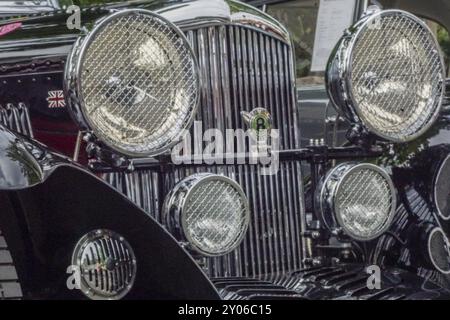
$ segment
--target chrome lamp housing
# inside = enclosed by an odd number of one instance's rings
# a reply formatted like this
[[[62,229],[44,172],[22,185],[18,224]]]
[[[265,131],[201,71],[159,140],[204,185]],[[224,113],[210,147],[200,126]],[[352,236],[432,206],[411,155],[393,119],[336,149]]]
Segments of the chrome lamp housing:
[[[87,298],[94,300],[119,300],[125,297],[133,288],[137,272],[137,261],[133,249],[124,237],[110,230],[96,230],[86,234],[79,240],[74,249],[72,255],[72,266],[76,266],[80,274],[80,289]]]
[[[324,224],[331,232],[337,235],[343,234],[357,241],[367,241],[375,239],[387,231],[392,223],[396,208],[397,199],[393,183],[387,172],[382,168],[372,164],[364,163],[343,163],[332,169],[321,182],[316,193],[316,205],[319,210]]]
[[[445,233],[443,229],[439,227],[435,227],[427,232],[427,253],[429,261],[434,268],[443,274],[450,275],[450,242]]]
[[[379,140],[399,143],[411,141],[422,135],[434,124],[441,110],[445,88],[445,67],[438,42],[426,24],[419,18],[407,12],[399,10],[382,10],[372,7],[361,20],[346,31],[334,50],[328,63],[326,74],[326,81],[328,93],[333,104],[339,113],[367,133]]]
[[[145,9],[128,9],[113,13],[98,21],[89,33],[77,41],[68,58],[65,75],[65,89],[71,115],[83,131],[91,133],[95,140],[108,147],[116,153],[130,157],[149,157],[164,153],[181,140],[193,121],[199,101],[199,75],[197,61],[191,47],[183,33],[172,23],[159,15]]]
[[[185,243],[188,249],[203,256],[211,257],[224,255],[232,251],[240,245],[248,229],[250,217],[249,202],[241,187],[233,180],[225,176],[208,173],[200,173],[191,176],[179,182],[166,198],[163,208],[163,219],[167,228],[180,242]]]

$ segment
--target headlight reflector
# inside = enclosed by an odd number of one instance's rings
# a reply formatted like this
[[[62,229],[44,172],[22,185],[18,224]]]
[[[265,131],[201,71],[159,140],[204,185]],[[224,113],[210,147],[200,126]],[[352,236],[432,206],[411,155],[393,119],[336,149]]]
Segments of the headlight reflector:
[[[364,164],[344,163],[334,168],[325,178],[322,185],[318,190],[317,200],[324,221],[328,228],[333,229],[338,227],[342,228],[343,232],[355,240],[366,241],[371,240],[379,236],[386,231],[390,227],[396,207],[396,196],[392,181],[387,173],[380,167],[370,164]]]
[[[101,20],[87,36],[77,42],[67,63],[66,78],[66,88],[73,115],[83,128],[92,130],[99,139],[117,152],[131,156],[153,156],[164,152],[180,140],[184,132],[191,124],[197,107],[199,86],[198,69],[194,55],[185,37],[177,27],[160,16],[146,10],[135,9],[119,11]]]
[[[380,138],[396,142],[411,141],[424,133],[435,121],[441,109],[444,91],[445,68],[437,41],[425,23],[418,18],[406,12],[398,10],[377,11],[366,16],[348,31],[338,44],[327,70],[327,82],[329,94],[334,104],[351,122],[363,124],[366,129]]]
[[[181,241],[187,241],[192,249],[206,256],[219,256],[231,252],[241,243],[246,233],[249,222],[249,203],[241,187],[234,181],[224,176],[204,173],[191,176],[181,181],[167,197],[164,206],[164,212],[166,224],[172,233]]]

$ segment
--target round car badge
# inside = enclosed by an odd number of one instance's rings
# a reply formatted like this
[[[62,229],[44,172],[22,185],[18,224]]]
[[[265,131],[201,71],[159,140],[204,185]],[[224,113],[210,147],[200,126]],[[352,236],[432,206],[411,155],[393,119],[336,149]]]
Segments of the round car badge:
[[[244,112],[246,111],[241,112],[242,117],[245,122],[249,127],[252,133],[256,135],[256,140],[259,144],[263,143],[267,143],[268,137],[272,128],[272,118],[270,114],[267,109],[263,108],[256,108],[249,112]]]

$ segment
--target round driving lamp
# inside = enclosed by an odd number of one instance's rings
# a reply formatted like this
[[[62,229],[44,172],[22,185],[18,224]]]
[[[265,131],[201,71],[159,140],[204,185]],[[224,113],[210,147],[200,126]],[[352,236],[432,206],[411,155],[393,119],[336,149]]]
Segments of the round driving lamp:
[[[324,224],[330,231],[341,230],[347,236],[355,240],[362,241],[367,241],[372,240],[378,237],[388,230],[392,223],[396,208],[396,193],[391,178],[382,168],[372,164],[343,163],[337,166],[328,173],[319,186],[316,196],[316,204],[320,211]]]
[[[441,110],[445,88],[445,67],[438,42],[429,28],[421,19],[409,13],[399,10],[388,10],[382,11],[378,9],[366,14],[360,21],[347,30],[337,45],[329,61],[326,73],[326,83],[329,96],[336,110],[352,123],[357,124],[367,132],[379,139],[400,143],[413,140],[425,133],[435,122]]]
[[[166,198],[163,210],[163,219],[170,232],[180,241],[186,243],[189,249],[204,256],[222,256],[232,251],[240,245],[247,231],[250,219],[249,202],[242,189],[234,180],[224,176],[207,173],[201,173],[189,177],[179,182]]]
[[[141,9],[131,9],[116,12],[98,21],[89,33],[77,41],[67,61],[65,77],[65,89],[71,115],[78,123],[82,130],[91,132],[96,139],[116,152],[131,157],[144,157],[158,155],[167,151],[181,140],[192,124],[199,100],[199,79],[197,62],[191,47],[183,33],[173,24],[161,16],[150,11]]]
[[[448,238],[442,228],[431,224],[426,224],[417,229],[416,233],[413,235],[416,240],[412,242],[412,246],[420,249],[420,255],[416,255],[421,259],[418,262],[419,265],[423,265],[426,269],[435,270],[446,275],[450,275],[450,243]]]
[[[435,228],[428,234],[428,238],[427,245],[429,258],[431,262],[435,269],[444,274],[450,274],[450,243],[444,231],[440,228]]]

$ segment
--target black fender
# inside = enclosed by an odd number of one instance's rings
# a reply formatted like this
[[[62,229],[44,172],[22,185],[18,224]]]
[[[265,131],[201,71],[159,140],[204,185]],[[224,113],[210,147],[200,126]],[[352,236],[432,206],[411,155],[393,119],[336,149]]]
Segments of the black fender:
[[[66,283],[70,275],[66,272],[71,263],[72,252],[79,239],[87,233],[99,229],[111,230],[124,236],[133,248],[137,259],[137,274],[134,288],[126,297],[134,299],[219,299],[219,295],[207,277],[190,256],[178,243],[157,221],[97,177],[63,157],[49,151],[38,143],[0,127],[0,202],[2,206],[0,213],[0,224],[13,256],[24,296],[31,299],[44,298],[73,299],[84,298],[83,294],[77,290],[68,290]]]

